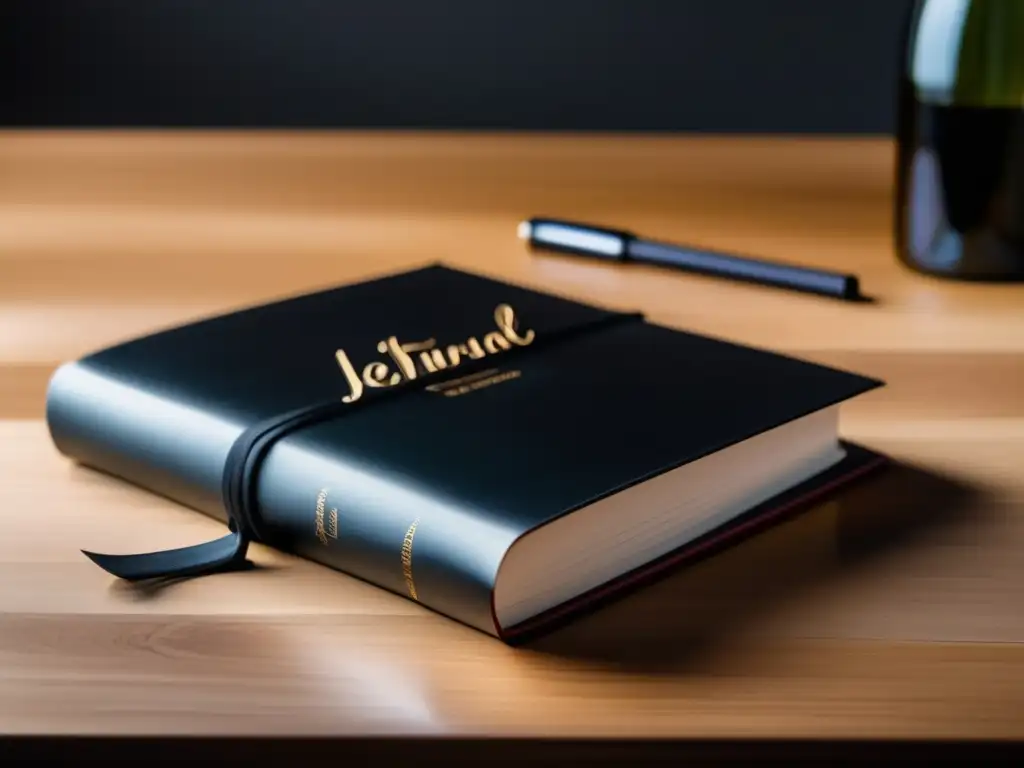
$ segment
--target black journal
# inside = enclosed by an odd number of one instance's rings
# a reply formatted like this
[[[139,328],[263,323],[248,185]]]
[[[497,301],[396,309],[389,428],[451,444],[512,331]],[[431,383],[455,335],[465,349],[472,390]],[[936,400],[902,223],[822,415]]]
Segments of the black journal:
[[[129,580],[201,575],[240,566],[251,542],[263,543],[358,577],[510,643],[523,640],[681,561],[692,559],[750,533],[884,463],[883,456],[840,439],[837,408],[843,401],[882,385],[876,380],[785,356],[654,325],[638,314],[616,312],[438,265],[209,317],[104,349],[57,369],[48,392],[47,419],[55,445],[64,455],[221,519],[230,530],[219,540],[177,550],[138,554],[86,554],[110,573]]]

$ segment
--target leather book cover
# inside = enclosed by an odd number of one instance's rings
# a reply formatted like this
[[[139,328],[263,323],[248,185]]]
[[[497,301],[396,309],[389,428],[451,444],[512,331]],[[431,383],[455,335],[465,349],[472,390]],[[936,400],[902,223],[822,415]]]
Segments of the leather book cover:
[[[640,484],[880,386],[877,380],[786,356],[653,324],[639,314],[614,311],[440,265],[432,266],[249,307],[170,328],[89,354],[58,369],[48,389],[47,420],[55,446],[69,458],[165,496],[228,523],[235,535],[278,548],[359,578],[510,643],[527,639],[666,570],[743,537],[883,463],[884,458],[863,447],[842,442],[841,457],[793,487],[781,488],[731,519],[691,530],[637,566],[584,586],[569,598],[512,621],[498,617],[494,590],[507,552],[521,537]],[[236,514],[235,497],[244,500],[245,514]]]

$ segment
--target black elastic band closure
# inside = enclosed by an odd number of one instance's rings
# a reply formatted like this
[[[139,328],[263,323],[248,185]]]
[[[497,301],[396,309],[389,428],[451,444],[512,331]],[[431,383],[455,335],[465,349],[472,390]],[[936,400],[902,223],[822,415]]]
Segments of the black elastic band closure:
[[[130,581],[164,578],[179,578],[237,569],[244,566],[249,542],[261,542],[256,501],[257,473],[265,456],[275,442],[289,432],[339,415],[351,407],[337,400],[304,408],[260,422],[242,433],[229,450],[222,478],[222,493],[231,534],[214,541],[172,550],[130,555],[110,555],[83,551],[96,564],[117,577]]]
[[[311,405],[271,417],[248,428],[236,439],[228,453],[222,477],[222,497],[231,533],[217,540],[177,549],[139,554],[113,555],[82,551],[96,564],[116,577],[129,581],[163,578],[183,578],[240,569],[245,566],[249,542],[262,542],[257,501],[258,473],[263,460],[275,442],[290,432],[343,415],[370,402],[438,383],[437,377],[424,376],[386,390],[377,390],[374,396],[349,405],[336,400]],[[600,327],[643,318],[642,313],[612,313],[595,322],[574,326],[546,338],[546,342],[559,341]],[[485,363],[493,365],[488,359],[475,366],[462,366],[453,375],[462,376]],[[542,345],[536,344],[505,352],[504,357]]]

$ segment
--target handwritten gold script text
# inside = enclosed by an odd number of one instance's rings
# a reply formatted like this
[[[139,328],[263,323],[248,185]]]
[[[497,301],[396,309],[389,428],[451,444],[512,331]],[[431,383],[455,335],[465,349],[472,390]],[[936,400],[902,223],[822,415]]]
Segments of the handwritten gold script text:
[[[338,349],[335,354],[337,362],[349,386],[350,392],[341,398],[344,403],[354,403],[361,398],[366,388],[393,387],[404,381],[414,380],[420,376],[459,366],[466,359],[479,359],[508,350],[515,346],[527,346],[535,340],[535,333],[532,329],[521,334],[517,329],[517,319],[512,306],[503,303],[495,309],[493,318],[498,330],[487,332],[480,340],[473,336],[463,343],[448,344],[443,350],[433,338],[422,341],[402,343],[394,335],[377,344],[378,352],[389,357],[394,370],[385,362],[377,361],[367,363],[359,373],[344,349]]]

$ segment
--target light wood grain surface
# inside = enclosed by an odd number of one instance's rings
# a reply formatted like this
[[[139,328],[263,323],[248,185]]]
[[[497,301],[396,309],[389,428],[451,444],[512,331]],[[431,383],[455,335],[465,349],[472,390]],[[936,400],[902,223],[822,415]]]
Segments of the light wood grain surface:
[[[175,734],[1006,738],[1024,736],[1024,287],[952,284],[911,274],[895,264],[890,239],[891,149],[887,141],[548,136],[0,133],[0,732],[8,734]],[[654,321],[800,355],[883,378],[889,385],[850,404],[842,418],[843,433],[896,458],[895,468],[786,524],[578,622],[530,648],[516,650],[339,573],[259,548],[252,555],[266,570],[200,579],[151,595],[123,588],[79,554],[83,547],[119,552],[188,544],[223,533],[217,522],[63,461],[50,444],[42,414],[46,382],[55,365],[129,336],[234,307],[371,276],[436,260],[608,306],[644,310]],[[855,271],[874,304],[851,304],[660,271],[529,254],[515,238],[516,222],[532,213],[580,218],[676,240]]]

